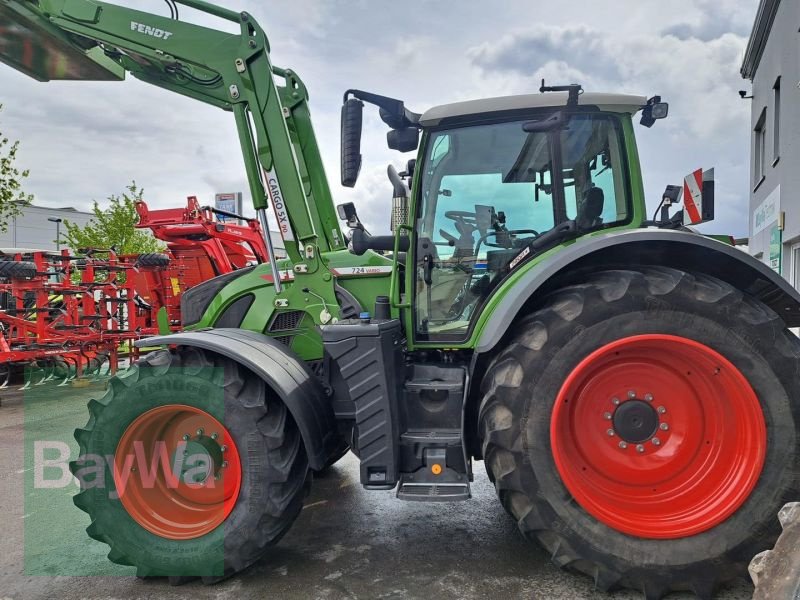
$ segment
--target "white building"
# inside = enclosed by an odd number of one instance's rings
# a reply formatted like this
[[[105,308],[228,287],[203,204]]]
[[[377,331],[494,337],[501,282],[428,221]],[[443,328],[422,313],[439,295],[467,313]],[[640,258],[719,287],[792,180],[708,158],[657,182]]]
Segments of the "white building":
[[[79,211],[71,207],[60,208],[31,205],[24,208],[24,214],[9,221],[7,232],[0,233],[0,248],[6,249],[13,248],[18,248],[53,251],[57,250],[57,245],[64,249],[63,236],[65,230],[63,220],[83,226],[87,224],[94,215],[90,213]],[[60,234],[60,244],[56,244],[57,234]]]
[[[64,236],[65,231],[64,220],[84,227],[95,216],[91,213],[80,211],[70,207],[59,208],[30,205],[25,207],[23,215],[10,220],[7,232],[0,232],[0,249],[21,249],[53,251],[57,250],[57,232],[60,236],[60,249],[65,249]],[[287,254],[280,232],[272,230],[271,234],[277,259],[286,258]]]
[[[750,237],[749,246],[750,253],[783,275],[800,290],[800,171],[800,58],[800,40],[798,34],[798,21],[800,17],[800,3],[796,0],[761,0],[741,69],[742,77],[752,82],[751,145]]]

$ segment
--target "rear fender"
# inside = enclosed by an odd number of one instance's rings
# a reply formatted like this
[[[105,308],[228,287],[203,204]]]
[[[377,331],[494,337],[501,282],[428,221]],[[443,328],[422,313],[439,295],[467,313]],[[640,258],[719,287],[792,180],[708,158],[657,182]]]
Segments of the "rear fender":
[[[160,345],[171,345],[195,347],[222,355],[235,361],[259,376],[283,400],[298,426],[307,452],[311,468],[315,470],[323,469],[334,452],[340,449],[340,441],[332,408],[319,381],[306,364],[287,347],[270,338],[255,332],[239,329],[220,328],[185,332],[141,340],[135,343],[139,348]]]
[[[534,265],[505,294],[481,329],[476,346],[476,354],[490,352],[501,340],[518,314],[531,302],[563,284],[577,271],[601,269],[605,267],[623,268],[627,265],[654,265],[701,273],[718,278],[761,301],[782,317],[788,327],[800,327],[800,293],[783,278],[763,263],[741,250],[713,239],[692,232],[652,229],[640,229],[584,238],[554,254],[551,258]]]

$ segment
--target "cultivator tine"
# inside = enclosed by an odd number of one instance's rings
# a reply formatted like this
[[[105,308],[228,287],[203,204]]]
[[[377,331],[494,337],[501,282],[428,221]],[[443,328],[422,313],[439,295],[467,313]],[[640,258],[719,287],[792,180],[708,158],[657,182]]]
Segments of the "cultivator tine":
[[[35,363],[28,363],[25,369],[24,375],[25,381],[24,385],[17,390],[19,391],[27,391],[32,387],[34,378]]]
[[[38,382],[33,385],[38,386],[40,386],[44,384],[47,380],[47,371],[46,369],[42,369],[42,378]]]
[[[50,381],[55,378],[55,374],[56,370],[55,361],[50,360],[45,370],[46,375],[42,383]]]

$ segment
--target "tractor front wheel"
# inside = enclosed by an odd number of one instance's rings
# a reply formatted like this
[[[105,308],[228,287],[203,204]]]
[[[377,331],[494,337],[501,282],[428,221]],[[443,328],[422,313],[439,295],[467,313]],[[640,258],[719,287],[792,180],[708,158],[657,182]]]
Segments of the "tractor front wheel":
[[[584,282],[555,291],[539,309],[519,322],[505,348],[491,361],[483,381],[480,426],[485,464],[503,504],[525,535],[543,544],[557,565],[590,574],[601,591],[624,586],[642,591],[646,598],[659,598],[673,590],[690,590],[707,599],[719,584],[745,574],[749,558],[773,544],[780,531],[774,516],[782,505],[800,492],[797,427],[800,422],[800,342],[768,307],[719,280],[667,268],[643,267],[635,270],[604,271],[587,276]]]
[[[139,577],[166,576],[175,584],[197,576],[210,583],[241,570],[253,563],[286,532],[300,512],[309,475],[308,462],[299,431],[284,404],[265,385],[262,380],[233,361],[194,348],[182,348],[177,352],[157,351],[111,380],[106,397],[89,402],[90,418],[85,428],[74,432],[80,447],[80,458],[70,465],[82,488],[73,501],[92,518],[86,533],[110,546],[109,560],[120,564],[136,566]]]

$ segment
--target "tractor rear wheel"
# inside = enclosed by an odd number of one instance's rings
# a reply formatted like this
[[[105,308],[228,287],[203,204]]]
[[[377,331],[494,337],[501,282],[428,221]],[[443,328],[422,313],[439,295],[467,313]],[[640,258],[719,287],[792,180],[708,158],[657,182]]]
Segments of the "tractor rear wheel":
[[[523,534],[543,544],[557,565],[590,575],[602,591],[624,586],[642,591],[646,598],[659,598],[673,590],[691,590],[708,599],[719,584],[745,574],[750,557],[773,544],[781,530],[774,516],[783,504],[800,492],[799,438],[800,408],[800,342],[770,308],[717,279],[667,268],[643,267],[635,269],[600,272],[551,294],[540,308],[516,324],[511,338],[490,364],[482,384],[480,431],[487,470],[507,511],[516,519]]]
[[[90,418],[85,428],[74,432],[80,447],[80,458],[70,465],[82,488],[73,501],[92,518],[86,533],[110,546],[109,560],[120,564],[136,566],[139,577],[166,576],[175,584],[197,576],[210,583],[248,567],[283,536],[300,512],[309,477],[308,462],[299,431],[284,404],[268,390],[263,381],[233,361],[197,349],[183,347],[178,352],[158,351],[111,380],[105,398],[89,402]]]

